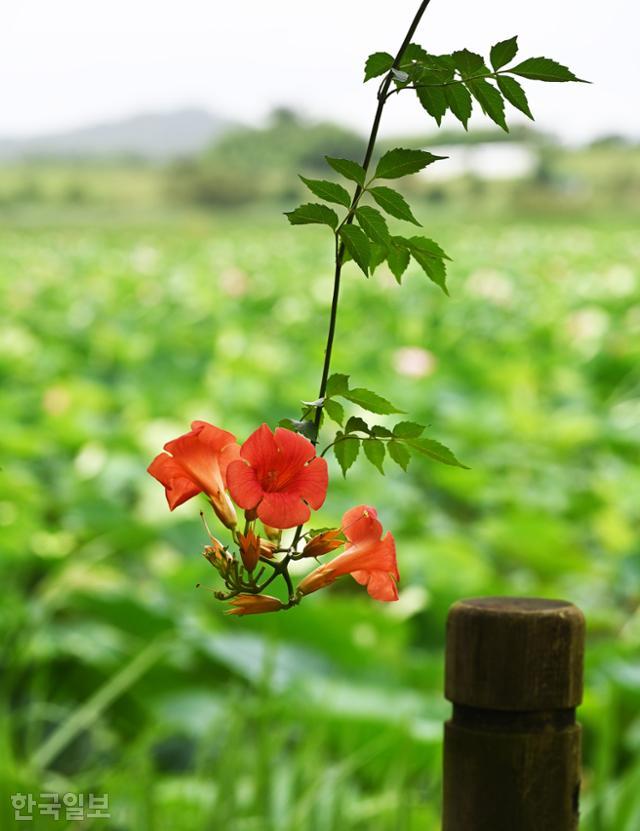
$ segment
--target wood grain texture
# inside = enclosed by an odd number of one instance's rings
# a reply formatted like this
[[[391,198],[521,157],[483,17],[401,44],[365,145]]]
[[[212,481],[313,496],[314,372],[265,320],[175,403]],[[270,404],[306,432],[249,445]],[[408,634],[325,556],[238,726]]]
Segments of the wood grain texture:
[[[478,598],[458,602],[451,608],[447,628],[445,696],[453,703],[453,717],[445,726],[443,831],[577,831],[579,824],[581,729],[575,720],[575,709],[582,699],[584,640],[584,617],[572,603],[526,598]]]

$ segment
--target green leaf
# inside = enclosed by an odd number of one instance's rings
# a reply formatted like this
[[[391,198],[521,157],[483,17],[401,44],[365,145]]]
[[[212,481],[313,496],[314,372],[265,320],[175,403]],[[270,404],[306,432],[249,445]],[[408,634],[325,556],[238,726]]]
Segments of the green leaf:
[[[430,164],[446,157],[438,156],[423,150],[396,148],[385,153],[378,162],[375,175],[376,178],[391,179],[399,178],[419,171]]]
[[[355,416],[351,416],[348,420],[345,429],[345,433],[349,433],[359,431],[369,434],[370,430],[368,425],[362,418]]]
[[[351,196],[344,187],[337,183],[324,180],[312,180],[300,175],[302,182],[318,197],[326,201],[342,205],[348,209],[351,204]]]
[[[506,132],[509,132],[505,119],[504,108],[504,102],[501,93],[494,87],[484,80],[467,81],[467,86],[471,93],[481,106],[486,115]]]
[[[410,258],[409,249],[393,244],[393,237],[392,244],[388,246],[387,260],[389,267],[397,282],[401,284],[401,279],[409,264]]]
[[[443,117],[447,110],[448,106],[447,98],[444,87],[432,86],[421,86],[418,84],[416,91],[417,96],[421,104],[428,114],[432,116],[440,127]]]
[[[465,49],[452,53],[452,57],[458,70],[464,79],[473,76],[481,75],[485,73],[490,73],[484,62],[484,59],[478,54]]]
[[[317,224],[324,224],[329,226],[335,230],[338,224],[338,218],[335,212],[327,206],[315,203],[309,203],[300,206],[294,210],[285,214],[292,225]]]
[[[418,44],[414,43],[410,43],[403,52],[400,62],[400,66],[404,68],[414,62],[424,63],[428,61],[430,56],[425,49]]]
[[[470,93],[462,83],[456,83],[445,87],[445,94],[448,106],[453,114],[463,125],[466,131],[467,126],[472,110],[472,101]]]
[[[586,82],[578,78],[566,67],[550,59],[543,57],[537,57],[528,59],[517,65],[508,69],[508,72],[530,79],[551,82],[562,82],[575,81],[586,83]]]
[[[410,207],[402,195],[394,189],[384,186],[377,186],[369,189],[368,192],[385,212],[394,217],[414,224],[420,226],[420,223],[414,217]]]
[[[533,120],[533,115],[531,112],[525,92],[519,82],[509,76],[503,75],[499,75],[497,78],[498,85],[503,95],[512,105]]]
[[[377,439],[367,439],[363,441],[363,449],[368,460],[384,475],[384,471],[383,464],[385,456],[385,444]]]
[[[340,430],[336,435],[336,439],[332,449],[345,477],[348,470],[356,460],[358,456],[360,448],[360,439],[352,436],[345,437]]]
[[[408,438],[416,438],[420,437],[426,428],[424,426],[414,422],[408,421],[404,421],[396,424],[393,429],[393,435],[397,438],[405,439]]]
[[[325,398],[329,398],[338,395],[342,395],[348,391],[349,387],[349,376],[345,374],[334,373],[329,378],[326,385]]]
[[[361,206],[356,211],[356,217],[360,226],[364,231],[372,242],[376,242],[384,245],[388,244],[390,237],[386,221],[377,209],[369,206]]]
[[[468,469],[470,469],[460,462],[451,450],[442,444],[434,440],[421,438],[419,439],[409,439],[405,441],[406,445],[418,453],[442,464]]]
[[[397,464],[405,471],[407,470],[411,457],[410,451],[402,444],[393,440],[387,443],[387,451],[392,460]]]
[[[388,253],[388,248],[387,244],[377,243],[372,243],[371,249],[370,272],[373,274],[378,267],[387,259]]]
[[[369,273],[369,268],[371,257],[371,248],[368,237],[361,229],[351,225],[343,225],[339,232],[340,236],[353,259],[368,278]]]
[[[279,426],[283,427],[289,430],[303,435],[310,439],[315,439],[315,427],[313,421],[291,419],[289,418],[284,418],[279,421]]]
[[[398,409],[386,399],[373,392],[363,388],[354,388],[341,396],[356,404],[364,409],[377,414],[384,414],[401,413],[402,411]]]
[[[429,278],[442,289],[444,293],[448,295],[448,290],[446,286],[446,272],[445,259],[449,259],[439,245],[432,240],[422,237],[414,237],[402,241],[408,248],[413,257],[423,269]]]
[[[514,58],[518,51],[517,36],[511,38],[500,42],[491,47],[490,58],[493,69],[497,70],[504,66]]]
[[[391,438],[393,434],[389,429],[383,426],[379,425],[374,425],[371,429],[371,433],[374,437],[379,438]]]
[[[359,164],[351,160],[330,157],[326,156],[325,158],[328,164],[338,173],[348,179],[354,181],[363,187],[365,183],[366,172],[363,167]]]
[[[377,52],[370,55],[367,59],[365,66],[365,83],[372,78],[377,77],[386,73],[392,68],[394,62],[394,58],[391,54],[384,52]]]
[[[324,403],[323,408],[327,416],[333,421],[341,426],[344,424],[344,407],[337,401],[330,399],[326,399]]]

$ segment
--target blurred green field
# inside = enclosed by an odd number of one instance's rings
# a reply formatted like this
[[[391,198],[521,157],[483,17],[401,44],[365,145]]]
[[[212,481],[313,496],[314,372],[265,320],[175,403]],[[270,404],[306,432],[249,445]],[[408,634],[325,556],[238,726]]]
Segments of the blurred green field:
[[[636,831],[640,826],[640,293],[640,238],[633,215],[543,219],[467,213],[454,219],[437,205],[422,205],[426,229],[451,254],[450,299],[444,297],[412,270],[400,289],[382,269],[368,282],[347,266],[334,368],[387,395],[456,451],[469,472],[413,461],[408,477],[391,468],[383,481],[362,458],[345,483],[334,465],[328,498],[316,525],[337,523],[345,507],[364,502],[375,505],[398,541],[401,601],[385,608],[347,579],[285,614],[232,620],[197,582],[212,585],[213,573],[199,554],[205,541],[194,501],[169,515],[162,490],[144,471],[152,456],[195,417],[210,420],[244,438],[258,423],[296,414],[299,400],[316,396],[331,283],[330,246],[322,229],[290,229],[277,213],[195,214],[134,222],[7,219],[0,230],[0,500],[3,660],[0,735],[1,827],[15,827],[8,794],[15,792],[109,792],[112,819],[84,822],[81,827],[122,831],[437,831],[439,820],[441,725],[449,710],[441,697],[444,621],[448,605],[461,596],[500,593],[557,596],[579,603],[589,619],[587,691],[580,717],[585,727],[584,831]],[[36,816],[32,828],[59,827]]]

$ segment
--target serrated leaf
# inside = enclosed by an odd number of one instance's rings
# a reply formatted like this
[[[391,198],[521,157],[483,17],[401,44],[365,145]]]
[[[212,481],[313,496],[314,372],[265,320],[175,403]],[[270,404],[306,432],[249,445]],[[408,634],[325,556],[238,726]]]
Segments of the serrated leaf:
[[[414,422],[408,421],[403,421],[396,424],[393,429],[393,435],[397,438],[401,439],[412,438],[416,438],[420,437],[426,428],[424,426]]]
[[[478,102],[486,115],[506,132],[509,132],[505,119],[504,102],[501,93],[494,87],[485,80],[468,80],[466,84],[471,93]]]
[[[385,456],[385,444],[377,439],[367,439],[363,441],[363,449],[368,460],[384,475],[384,471],[383,464]]]
[[[377,186],[369,189],[368,192],[385,212],[394,217],[414,224],[420,226],[420,224],[415,218],[410,207],[403,196],[394,189],[384,186]]]
[[[422,237],[413,237],[409,239],[395,238],[401,240],[404,245],[408,248],[410,253],[422,268],[430,279],[441,288],[444,293],[448,295],[448,290],[446,284],[446,268],[445,261],[448,257],[439,245],[432,240]]]
[[[324,180],[316,180],[308,179],[301,175],[299,177],[312,193],[322,199],[329,202],[339,204],[347,208],[351,206],[351,196],[344,187],[337,183]]]
[[[384,154],[379,161],[375,173],[375,178],[392,179],[399,178],[419,171],[430,164],[446,157],[438,156],[423,150],[396,148]]]
[[[345,374],[335,373],[328,378],[325,393],[325,398],[329,398],[338,395],[342,395],[349,390],[349,376]]]
[[[530,79],[551,82],[563,82],[574,81],[587,83],[581,79],[577,78],[572,71],[565,66],[545,57],[534,57],[526,60],[515,66],[508,69],[508,72]]]
[[[447,98],[444,87],[432,86],[422,86],[418,85],[416,88],[416,94],[422,106],[428,114],[432,116],[439,127],[441,125],[442,119],[447,110],[448,106]]]
[[[394,59],[391,54],[384,52],[377,52],[370,55],[367,59],[365,65],[365,76],[364,83],[373,78],[378,77],[388,72],[393,67]]]
[[[504,66],[514,58],[518,51],[517,35],[511,38],[500,42],[491,47],[490,58],[493,69],[497,70]]]
[[[410,253],[406,248],[395,245],[392,237],[392,243],[388,246],[387,259],[388,265],[398,284],[401,284],[401,279],[409,264],[410,260]]]
[[[338,227],[338,218],[335,212],[327,206],[316,203],[309,203],[300,206],[294,210],[285,214],[292,225],[319,224],[324,224],[329,226],[334,230]]]
[[[376,209],[370,206],[361,206],[356,211],[356,217],[360,226],[364,231],[372,242],[381,244],[385,246],[388,244],[390,237],[386,221],[380,212]]]
[[[355,388],[350,390],[341,396],[356,404],[364,409],[377,414],[384,414],[401,413],[402,411],[398,409],[386,399],[376,393],[363,388]]]
[[[371,429],[371,433],[374,437],[379,438],[392,438],[392,432],[387,428],[381,425],[374,425]]]
[[[338,462],[345,477],[348,470],[354,463],[359,455],[360,445],[360,439],[352,436],[345,437],[342,432],[338,432],[333,447],[334,454]]]
[[[407,470],[411,457],[410,451],[401,443],[393,440],[387,444],[387,451],[392,460],[397,464],[405,471]]]
[[[368,425],[362,418],[355,416],[351,416],[348,420],[345,427],[345,433],[349,433],[359,431],[369,434],[370,430]]]
[[[323,408],[327,416],[333,421],[341,426],[344,424],[344,407],[337,401],[330,399],[326,399],[324,403]]]
[[[504,97],[516,108],[533,120],[534,118],[531,112],[525,92],[519,82],[509,76],[504,75],[500,75],[496,77],[498,85]]]
[[[340,236],[351,256],[368,278],[371,256],[371,248],[368,237],[361,229],[351,225],[343,225],[339,232]]]
[[[403,67],[407,64],[414,62],[418,62],[425,63],[430,57],[426,50],[418,44],[414,43],[410,43],[405,49],[400,60],[399,65]]]
[[[470,94],[466,87],[461,83],[454,83],[444,88],[445,94],[449,108],[453,114],[462,124],[466,130],[467,126],[472,110],[472,99]]]
[[[406,445],[416,452],[442,464],[468,469],[468,467],[460,462],[449,448],[439,442],[429,439],[419,438],[421,439],[409,439],[405,441]]]
[[[477,54],[465,49],[452,53],[452,57],[458,70],[464,79],[473,76],[481,75],[489,72],[481,55]]]
[[[365,184],[366,173],[363,167],[359,164],[351,160],[336,158],[325,156],[327,163],[338,173],[348,179],[362,186]]]

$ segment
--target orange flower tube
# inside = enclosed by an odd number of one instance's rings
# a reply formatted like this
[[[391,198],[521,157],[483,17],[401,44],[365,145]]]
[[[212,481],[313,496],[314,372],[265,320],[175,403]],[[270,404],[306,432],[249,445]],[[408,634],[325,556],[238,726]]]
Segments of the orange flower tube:
[[[339,577],[349,573],[359,583],[366,586],[370,596],[381,601],[394,601],[398,599],[397,583],[400,579],[397,566],[395,540],[390,531],[382,538],[383,527],[377,518],[377,512],[370,506],[363,505],[351,509],[343,515],[342,529],[348,541],[344,552],[328,563],[321,565],[302,580],[298,588],[299,594],[306,595],[332,584]]]
[[[203,421],[193,421],[191,431],[163,445],[166,452],[157,455],[148,468],[148,472],[165,487],[167,500],[171,511],[200,492],[207,495],[219,519],[229,528],[235,527],[237,521],[234,507],[227,493],[227,470],[230,464],[240,456],[240,448],[233,434]]]

